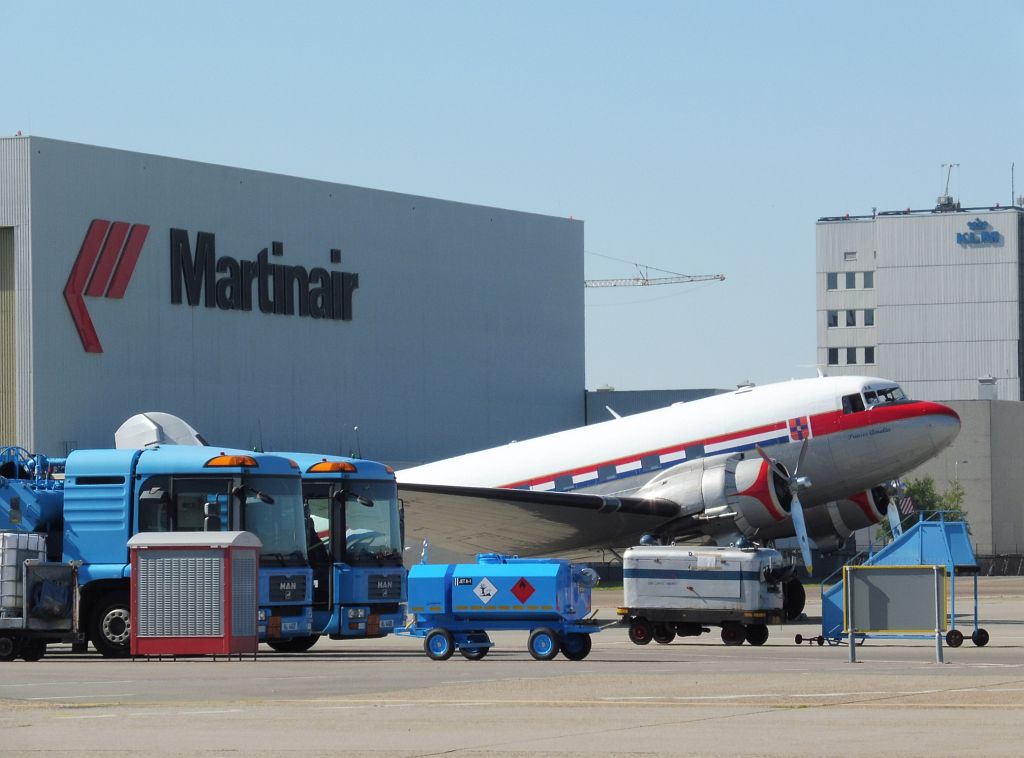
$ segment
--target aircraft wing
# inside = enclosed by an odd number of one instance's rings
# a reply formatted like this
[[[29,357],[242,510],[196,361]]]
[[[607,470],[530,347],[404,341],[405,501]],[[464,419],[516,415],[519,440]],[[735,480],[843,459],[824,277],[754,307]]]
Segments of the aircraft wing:
[[[430,562],[452,562],[470,559],[477,553],[492,552],[525,556],[554,556],[596,548],[620,548],[637,544],[640,537],[679,517],[681,508],[669,500],[510,489],[428,484],[398,483],[399,494],[404,503],[406,544],[414,549],[425,539],[429,542]]]

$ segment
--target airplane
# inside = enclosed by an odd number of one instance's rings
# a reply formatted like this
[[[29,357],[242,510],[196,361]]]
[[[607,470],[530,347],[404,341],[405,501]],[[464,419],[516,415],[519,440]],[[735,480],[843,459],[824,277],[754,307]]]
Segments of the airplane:
[[[865,376],[820,377],[746,387],[730,392],[396,471],[408,543],[427,538],[431,557],[469,556],[482,552],[554,556],[595,548],[620,548],[643,543],[665,544],[699,538],[722,544],[772,544],[778,538],[797,537],[807,570],[811,569],[810,540],[824,553],[836,551],[854,531],[880,522],[895,508],[890,497],[899,491],[898,478],[948,446],[960,431],[959,415],[941,403],[909,400],[895,381]]]

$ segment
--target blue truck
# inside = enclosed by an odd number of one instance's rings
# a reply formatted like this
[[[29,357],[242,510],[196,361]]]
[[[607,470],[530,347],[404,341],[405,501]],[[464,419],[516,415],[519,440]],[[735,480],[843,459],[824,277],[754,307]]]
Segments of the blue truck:
[[[159,445],[136,449],[78,450],[63,459],[51,459],[16,448],[0,448],[0,529],[41,533],[46,536],[46,559],[56,563],[73,563],[77,568],[78,602],[75,628],[105,657],[123,657],[129,654],[130,628],[128,539],[138,532],[243,530],[254,533],[262,542],[260,569],[259,633],[261,641],[272,643],[311,636],[313,578],[308,559],[300,473],[297,462],[279,456],[186,445]],[[7,637],[4,649],[17,647],[11,632],[0,632]]]
[[[312,633],[269,642],[272,648],[282,652],[302,652],[312,647],[322,635],[338,640],[383,637],[401,626],[405,616],[406,574],[403,564],[403,520],[394,471],[384,464],[358,458],[304,453],[273,453],[297,462],[301,471],[303,496],[307,519],[307,548],[313,576]]]

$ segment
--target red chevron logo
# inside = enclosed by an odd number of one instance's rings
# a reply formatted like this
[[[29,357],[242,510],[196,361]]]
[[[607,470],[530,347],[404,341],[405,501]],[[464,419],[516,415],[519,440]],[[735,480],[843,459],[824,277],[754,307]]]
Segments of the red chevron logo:
[[[94,219],[90,224],[64,290],[64,297],[68,305],[71,316],[86,352],[99,353],[103,350],[91,318],[85,305],[84,296],[121,299],[127,288],[149,229],[147,225]]]

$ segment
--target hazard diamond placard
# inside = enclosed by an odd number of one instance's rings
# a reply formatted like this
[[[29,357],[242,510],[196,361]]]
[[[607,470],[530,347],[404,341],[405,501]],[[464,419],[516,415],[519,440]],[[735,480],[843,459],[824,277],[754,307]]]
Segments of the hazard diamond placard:
[[[524,603],[534,594],[535,590],[533,586],[524,578],[520,578],[513,586],[511,590],[520,603]]]

